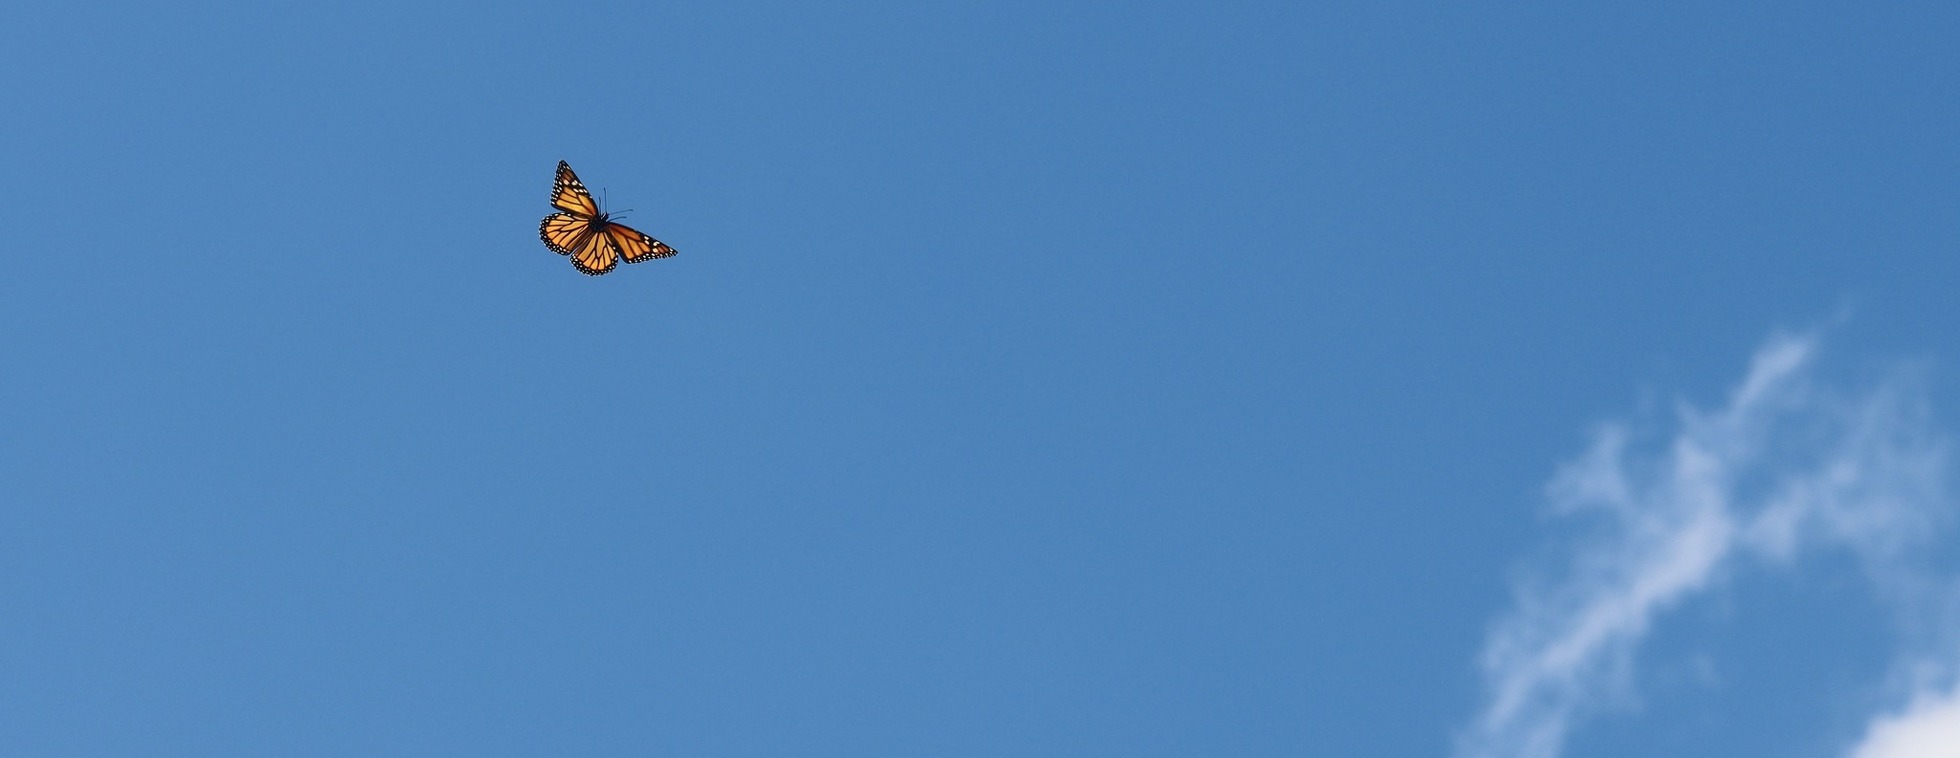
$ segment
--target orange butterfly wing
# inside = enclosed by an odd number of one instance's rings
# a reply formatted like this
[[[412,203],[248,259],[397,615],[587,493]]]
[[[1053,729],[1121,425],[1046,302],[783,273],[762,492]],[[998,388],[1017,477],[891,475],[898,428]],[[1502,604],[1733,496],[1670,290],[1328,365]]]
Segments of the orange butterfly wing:
[[[633,228],[618,224],[607,224],[604,229],[605,235],[627,263],[636,263],[661,258],[671,257],[678,253],[675,249]]]
[[[582,273],[595,276],[607,273],[615,268],[620,258],[618,250],[612,245],[608,233],[588,233],[578,247],[569,254],[573,266]]]
[[[588,217],[597,217],[600,211],[592,196],[565,161],[561,161],[558,165],[552,193],[551,204],[560,210]]]
[[[544,218],[540,225],[540,238],[549,249],[562,255],[566,255],[577,249],[583,244],[585,235],[590,232],[591,224],[590,219],[583,219],[567,213],[555,213]]]

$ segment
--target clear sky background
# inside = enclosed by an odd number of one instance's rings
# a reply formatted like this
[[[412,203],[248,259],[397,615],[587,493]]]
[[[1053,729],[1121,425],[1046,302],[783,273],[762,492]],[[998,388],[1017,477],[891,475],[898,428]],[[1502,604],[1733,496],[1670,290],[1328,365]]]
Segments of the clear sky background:
[[[1950,694],[1955,586],[1939,551],[1948,515],[1946,430],[1959,428],[1960,6],[1793,3],[1455,4],[729,3],[695,4],[18,4],[0,21],[0,245],[0,754],[49,756],[1010,756],[1928,756],[1873,747]],[[535,237],[559,159],[680,256],[585,278]]]

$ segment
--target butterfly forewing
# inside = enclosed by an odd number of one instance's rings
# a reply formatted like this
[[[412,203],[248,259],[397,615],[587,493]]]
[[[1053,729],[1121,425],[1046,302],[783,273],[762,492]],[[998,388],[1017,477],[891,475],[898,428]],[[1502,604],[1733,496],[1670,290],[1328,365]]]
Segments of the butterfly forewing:
[[[551,204],[561,210],[588,217],[596,217],[599,213],[599,208],[591,195],[566,162],[561,161],[558,167],[553,189]]]
[[[608,224],[606,233],[627,263],[636,263],[659,258],[671,257],[677,253],[675,249],[633,228],[616,224]]]

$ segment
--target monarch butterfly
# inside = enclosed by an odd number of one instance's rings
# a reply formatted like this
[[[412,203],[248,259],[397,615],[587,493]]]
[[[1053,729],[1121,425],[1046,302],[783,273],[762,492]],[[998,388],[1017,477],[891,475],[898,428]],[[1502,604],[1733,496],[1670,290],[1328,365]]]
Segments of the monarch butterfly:
[[[595,276],[611,272],[621,258],[630,263],[675,256],[675,249],[635,229],[610,221],[610,215],[600,211],[592,196],[565,161],[559,161],[551,201],[554,207],[565,212],[549,214],[539,223],[540,238],[549,249],[562,255],[568,255],[573,266],[582,273]]]

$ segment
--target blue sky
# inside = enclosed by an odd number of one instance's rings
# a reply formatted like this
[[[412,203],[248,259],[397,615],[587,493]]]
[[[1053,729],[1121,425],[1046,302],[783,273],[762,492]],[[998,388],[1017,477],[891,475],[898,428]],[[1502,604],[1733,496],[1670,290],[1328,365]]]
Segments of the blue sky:
[[[21,6],[0,25],[0,206],[10,210],[0,325],[0,753],[28,755],[898,755],[1919,756],[1947,724],[1960,654],[1945,475],[1956,397],[1960,82],[1960,9],[1933,3],[1855,9],[1825,4],[1244,4],[378,4],[326,8],[95,4]],[[588,279],[535,239],[558,160],[681,255]]]

